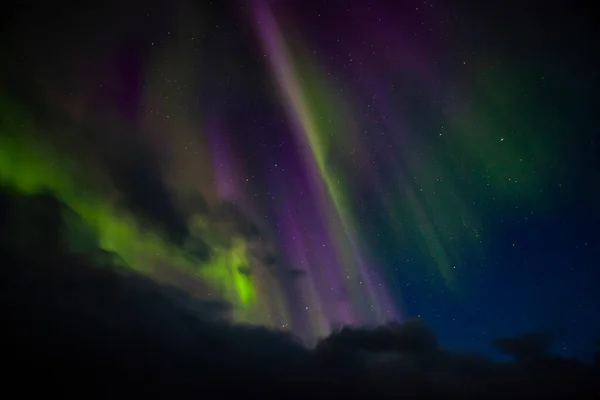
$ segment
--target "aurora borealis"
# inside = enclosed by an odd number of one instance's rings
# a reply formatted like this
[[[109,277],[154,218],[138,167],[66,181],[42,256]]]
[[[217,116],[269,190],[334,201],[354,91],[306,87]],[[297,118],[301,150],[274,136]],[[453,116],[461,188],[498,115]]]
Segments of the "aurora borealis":
[[[44,9],[26,12],[11,24],[11,39],[0,50],[0,183],[22,193],[51,192],[77,214],[93,234],[87,238],[73,225],[72,252],[88,252],[87,240],[118,257],[123,265],[163,283],[172,284],[201,299],[228,302],[232,321],[290,330],[310,344],[342,325],[376,325],[417,315],[447,332],[450,342],[468,325],[475,332],[455,341],[457,346],[480,342],[486,331],[502,326],[578,324],[565,317],[574,309],[582,320],[600,303],[586,297],[587,285],[562,291],[550,283],[536,295],[544,305],[523,306],[531,317],[549,308],[558,310],[552,318],[519,317],[511,304],[521,302],[529,289],[519,289],[543,280],[544,266],[528,267],[559,259],[588,281],[594,276],[587,266],[598,244],[587,226],[572,235],[566,227],[595,219],[597,214],[569,215],[566,211],[591,210],[600,198],[587,173],[596,163],[597,140],[573,132],[592,131],[582,122],[585,107],[571,100],[582,85],[590,91],[598,75],[584,61],[555,54],[543,61],[544,50],[531,50],[539,38],[498,37],[494,26],[479,27],[477,8],[422,2],[314,2],[257,0],[195,6],[185,1],[101,10],[78,9],[78,18],[44,19]],[[554,223],[577,254],[558,250],[559,235],[546,237]],[[581,188],[591,188],[582,203],[576,203],[570,196]],[[551,293],[571,302],[559,307]],[[573,77],[567,68],[579,68],[583,78]],[[471,322],[483,307],[483,323]],[[504,322],[504,313],[515,317]]]

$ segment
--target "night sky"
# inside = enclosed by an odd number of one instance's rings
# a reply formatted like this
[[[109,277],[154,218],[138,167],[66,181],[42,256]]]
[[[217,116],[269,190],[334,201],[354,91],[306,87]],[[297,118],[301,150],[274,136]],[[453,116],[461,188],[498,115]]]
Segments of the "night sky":
[[[492,338],[542,330],[556,337],[555,351],[580,357],[591,354],[593,338],[600,332],[599,211],[598,67],[592,12],[557,2],[467,1],[258,1],[196,2],[172,1],[141,6],[122,1],[99,8],[51,3],[35,8],[22,7],[3,14],[0,59],[0,182],[22,194],[51,192],[83,221],[90,235],[70,223],[70,251],[89,255],[93,246],[117,254],[122,265],[164,284],[172,284],[200,299],[220,301],[231,306],[226,319],[288,330],[310,343],[343,325],[373,325],[418,317],[433,329],[443,347],[489,353]]]

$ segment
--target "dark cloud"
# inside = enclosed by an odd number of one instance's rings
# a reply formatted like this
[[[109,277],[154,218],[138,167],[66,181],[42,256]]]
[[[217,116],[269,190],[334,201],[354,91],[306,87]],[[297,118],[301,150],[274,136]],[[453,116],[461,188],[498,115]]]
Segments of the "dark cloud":
[[[172,197],[160,178],[161,174],[156,162],[146,155],[138,151],[126,155],[122,160],[110,166],[110,173],[115,186],[123,196],[123,207],[134,213],[142,224],[150,224],[163,230],[167,233],[168,237],[180,245],[188,235],[187,223],[186,218],[176,207]]]
[[[235,204],[230,202],[223,202],[217,206],[213,212],[213,215],[216,220],[221,226],[224,232],[231,236],[236,235],[240,235],[247,239],[253,239],[258,238],[261,234],[260,229],[256,223]]]
[[[1,234],[3,247],[24,252],[33,248],[39,250],[39,254],[45,254],[53,253],[64,247],[63,236],[61,230],[62,225],[61,204],[55,197],[48,193],[43,193],[37,196],[20,196],[3,190],[0,194],[0,220],[3,228]]]
[[[190,256],[198,260],[203,261],[207,261],[210,257],[211,253],[211,249],[205,241],[201,237],[197,237],[188,237],[185,242],[183,247],[186,253]]]
[[[233,202],[222,202],[208,212],[212,230],[209,234],[213,235],[217,232],[224,242],[222,244],[226,246],[231,245],[232,238],[242,238],[245,242],[252,258],[265,268],[274,276],[279,276],[281,265],[279,265],[273,241],[272,240],[266,229],[262,229],[260,225],[243,209]],[[251,271],[244,267],[242,273],[249,275]]]
[[[208,204],[206,200],[201,194],[196,191],[191,191],[181,195],[180,204],[182,209],[189,215],[207,215],[209,211]]]
[[[323,340],[320,344],[323,348],[338,349],[352,348],[353,349],[361,349],[370,352],[396,352],[405,354],[408,353],[423,353],[432,352],[437,350],[437,341],[435,335],[424,325],[418,320],[410,320],[402,324],[392,323],[385,326],[381,326],[371,329],[361,329],[345,327],[333,333],[327,338]]]
[[[302,398],[330,396],[369,399],[401,396],[427,398],[581,398],[599,388],[600,364],[595,366],[546,354],[549,337],[542,334],[532,334],[495,340],[494,344],[517,359],[510,362],[496,362],[481,356],[458,353],[442,349],[430,329],[418,320],[370,328],[341,327],[311,350],[290,334],[261,327],[232,325],[225,321],[230,310],[228,304],[197,300],[173,286],[160,285],[154,281],[113,265],[110,257],[92,263],[87,256],[67,253],[61,216],[66,208],[50,195],[26,196],[3,192],[0,196],[1,246],[0,299],[3,333],[4,390],[12,389],[11,384],[18,385],[21,394],[29,388],[55,394],[70,387],[80,394],[180,396],[210,394],[211,398],[229,398],[233,396]]]
[[[552,340],[551,336],[545,333],[528,333],[522,335],[506,338],[498,338],[493,341],[493,345],[500,351],[505,354],[513,356],[515,360],[527,362],[528,361],[534,361],[549,357],[548,356],[548,350]]]
[[[263,260],[266,265],[273,265],[277,263],[277,258],[275,255],[271,254],[266,254]]]
[[[289,269],[288,271],[292,277],[299,278],[306,276],[307,272],[305,270],[295,269]]]

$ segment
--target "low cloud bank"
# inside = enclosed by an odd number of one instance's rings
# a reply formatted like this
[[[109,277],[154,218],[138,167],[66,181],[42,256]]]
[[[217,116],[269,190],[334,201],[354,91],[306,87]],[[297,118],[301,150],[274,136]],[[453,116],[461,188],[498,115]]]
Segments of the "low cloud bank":
[[[2,344],[5,390],[51,394],[69,392],[83,396],[159,395],[228,398],[234,395],[286,398],[300,398],[329,396],[371,399],[394,396],[436,398],[586,398],[599,390],[600,362],[589,364],[548,354],[551,337],[541,333],[494,339],[493,345],[514,359],[509,362],[496,362],[481,356],[460,354],[439,347],[435,334],[418,320],[366,329],[344,327],[319,342],[314,349],[308,349],[290,334],[259,327],[231,325],[222,318],[228,311],[228,304],[195,300],[174,288],[162,286],[151,280],[114,265],[109,253],[93,258],[67,253],[61,230],[63,206],[51,196],[23,196],[3,191],[0,200],[0,277],[0,301],[4,339]]]

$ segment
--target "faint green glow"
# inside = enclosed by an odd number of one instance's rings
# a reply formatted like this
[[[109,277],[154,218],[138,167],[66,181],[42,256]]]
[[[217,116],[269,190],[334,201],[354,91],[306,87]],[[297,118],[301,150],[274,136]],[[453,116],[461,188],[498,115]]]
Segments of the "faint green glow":
[[[475,81],[474,89],[468,94],[470,101],[467,106],[457,107],[448,113],[449,121],[448,131],[453,139],[447,143],[447,152],[451,154],[461,154],[461,159],[455,158],[453,165],[458,170],[470,168],[462,172],[467,176],[471,176],[474,183],[495,190],[506,199],[522,201],[539,201],[541,183],[547,179],[548,167],[557,151],[558,138],[564,133],[568,131],[554,110],[543,110],[538,104],[547,104],[542,99],[534,99],[535,90],[530,90],[529,82],[525,80],[519,81],[519,76],[508,71],[492,72],[486,70],[479,73]]]

